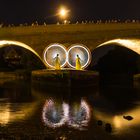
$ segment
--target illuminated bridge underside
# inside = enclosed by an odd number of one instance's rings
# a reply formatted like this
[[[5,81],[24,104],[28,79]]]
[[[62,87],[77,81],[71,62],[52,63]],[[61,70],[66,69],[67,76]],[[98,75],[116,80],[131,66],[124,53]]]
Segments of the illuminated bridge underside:
[[[45,64],[42,61],[39,55],[30,47],[23,43],[15,41],[8,41],[2,40],[4,41],[0,41],[0,71],[5,71],[22,70],[30,70],[28,71],[34,70],[46,68]]]
[[[116,39],[104,43],[98,46],[92,53],[92,62],[89,69],[94,70],[100,71],[100,73],[122,73],[135,74],[140,73],[140,40],[132,39]]]

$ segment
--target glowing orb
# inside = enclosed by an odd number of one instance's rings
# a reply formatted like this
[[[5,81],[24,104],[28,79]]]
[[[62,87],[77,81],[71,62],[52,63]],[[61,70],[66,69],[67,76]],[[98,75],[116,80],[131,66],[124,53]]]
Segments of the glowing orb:
[[[61,16],[65,16],[66,14],[67,13],[65,9],[61,9],[60,14]]]
[[[68,53],[68,64],[71,68],[75,68],[76,66],[76,59],[77,55],[80,57],[82,69],[84,69],[90,64],[91,60],[91,53],[89,49],[85,46],[84,45],[76,44],[77,45],[73,45],[69,48]]]
[[[59,54],[60,64],[61,68],[62,68],[66,65],[67,61],[67,52],[64,46],[60,44],[54,43],[56,44],[52,44],[50,45],[46,48],[45,49],[43,55],[44,60],[48,67],[53,68],[55,68],[55,59],[57,55],[58,54]]]
[[[58,11],[60,12],[58,13],[61,18],[64,18],[68,16],[69,10],[63,7],[60,7],[62,8]]]

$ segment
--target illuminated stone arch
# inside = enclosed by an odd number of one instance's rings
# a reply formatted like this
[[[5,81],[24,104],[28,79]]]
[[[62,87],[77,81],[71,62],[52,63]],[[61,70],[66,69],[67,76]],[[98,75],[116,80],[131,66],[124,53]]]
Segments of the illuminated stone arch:
[[[136,74],[140,72],[140,40],[136,39],[113,39],[115,40],[111,40],[97,46],[92,52],[92,60],[91,64],[89,68],[91,70],[96,70],[100,72],[101,73],[123,73]]]
[[[43,62],[40,57],[32,48],[25,44],[17,41],[2,40],[1,42],[0,40],[0,71],[8,71],[23,70],[27,70],[31,71],[33,70],[42,69],[46,68],[45,64]]]

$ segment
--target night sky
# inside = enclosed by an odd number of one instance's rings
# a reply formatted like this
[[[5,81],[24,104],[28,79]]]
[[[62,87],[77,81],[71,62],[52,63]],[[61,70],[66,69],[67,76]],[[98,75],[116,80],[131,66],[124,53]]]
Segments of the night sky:
[[[55,15],[58,9],[62,4],[71,10],[69,19],[73,22],[77,21],[88,20],[96,20],[100,19],[102,20],[119,19],[123,20],[130,19],[140,19],[140,0],[0,0],[0,22],[2,23],[9,24],[14,23],[12,24],[26,23],[24,22],[31,23],[37,20],[39,23],[43,23],[44,21],[48,23],[55,23],[58,21],[58,17],[56,16]]]

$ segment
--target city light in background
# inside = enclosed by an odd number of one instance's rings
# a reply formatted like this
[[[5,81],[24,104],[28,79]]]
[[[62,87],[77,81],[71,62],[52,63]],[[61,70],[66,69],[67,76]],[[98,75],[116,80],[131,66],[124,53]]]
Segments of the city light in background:
[[[59,12],[62,8],[61,14],[65,16],[65,10],[70,9],[74,15],[71,22],[76,21],[76,20],[80,22],[80,21],[88,19],[93,20],[91,19],[99,20],[97,19],[106,20],[116,19],[121,20],[125,20],[126,18],[131,19],[139,19],[139,2],[140,1],[136,0],[138,2],[129,1],[129,5],[130,6],[126,6],[128,3],[125,2],[120,0],[120,4],[119,2],[114,3],[113,1],[104,1],[96,0],[88,2],[89,1],[76,1],[78,0],[73,1],[69,0],[65,1],[54,1],[49,1],[45,0],[41,1],[37,1],[31,0],[26,2],[17,0],[11,1],[10,0],[11,4],[9,4],[9,0],[2,0],[1,3],[0,13],[1,15],[1,21],[6,23],[9,24],[22,24],[26,22],[31,23],[37,20],[38,19],[40,23],[45,17],[48,17]],[[55,23],[56,21],[56,17],[54,16],[51,18],[47,18],[47,23]],[[9,8],[8,9],[7,13],[5,9]],[[54,9],[59,9],[55,12]],[[136,9],[131,11],[130,9]],[[101,2],[102,4],[102,9],[101,6]],[[12,6],[9,5],[13,4],[12,5]],[[26,6],[26,11],[25,9]],[[118,9],[119,6],[119,11]],[[103,10],[98,10],[101,9]],[[10,10],[10,15],[9,12]]]
[[[59,15],[60,13],[60,15],[62,18],[66,16],[66,12],[67,13],[65,9],[61,9]]]
[[[69,15],[70,11],[69,9],[63,6],[64,7],[60,7],[59,11],[58,9],[58,14],[59,18],[62,22],[63,24],[67,24],[68,22]]]
[[[61,19],[65,19],[66,21],[66,17],[67,18],[70,11],[71,10],[66,9],[68,8],[62,7],[59,9],[59,15]]]

